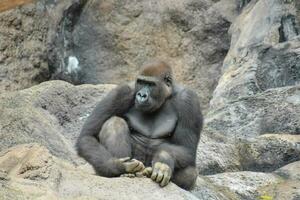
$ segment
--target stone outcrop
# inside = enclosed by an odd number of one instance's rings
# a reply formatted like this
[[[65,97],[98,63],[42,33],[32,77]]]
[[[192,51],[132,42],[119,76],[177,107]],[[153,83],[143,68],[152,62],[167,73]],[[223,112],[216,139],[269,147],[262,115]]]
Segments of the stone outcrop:
[[[81,169],[69,163],[50,154],[46,148],[37,144],[27,144],[13,147],[5,151],[0,154],[0,195],[2,200],[15,199],[94,199],[108,200],[127,199],[183,199],[197,199],[194,195],[178,187],[173,183],[164,188],[161,188],[151,180],[147,178],[107,178],[96,176],[92,170]]]
[[[270,1],[260,0],[258,1],[250,1],[242,10],[241,14],[235,19],[230,28],[231,40],[231,46],[223,64],[223,73],[214,92],[209,112],[206,116],[206,123],[201,144],[199,150],[199,171],[204,174],[213,174],[218,172],[246,170],[257,171],[272,171],[286,164],[299,160],[300,96],[300,66],[299,8],[299,4],[295,1],[286,1],[274,0]],[[207,159],[209,150],[202,150],[208,147],[213,151],[212,160]]]

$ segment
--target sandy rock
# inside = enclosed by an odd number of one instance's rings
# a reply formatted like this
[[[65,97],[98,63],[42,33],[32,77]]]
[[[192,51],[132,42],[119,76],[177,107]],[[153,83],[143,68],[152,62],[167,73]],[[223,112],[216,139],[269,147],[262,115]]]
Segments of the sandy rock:
[[[37,144],[27,144],[14,147],[0,153],[0,171],[7,173],[6,179],[0,178],[0,195],[2,199],[61,199],[104,199],[102,200],[126,199],[197,199],[194,195],[181,189],[174,184],[170,183],[167,187],[162,188],[148,178],[106,178],[94,175],[95,174],[85,172],[71,164],[54,156],[52,156],[46,148]]]
[[[22,8],[18,8],[1,13],[0,14],[0,91],[9,91],[27,88],[41,82],[49,79],[50,75],[47,59],[47,49],[46,45],[47,41],[48,25],[48,21],[45,12],[46,8],[42,3],[38,2],[35,5],[33,4],[24,5]]]

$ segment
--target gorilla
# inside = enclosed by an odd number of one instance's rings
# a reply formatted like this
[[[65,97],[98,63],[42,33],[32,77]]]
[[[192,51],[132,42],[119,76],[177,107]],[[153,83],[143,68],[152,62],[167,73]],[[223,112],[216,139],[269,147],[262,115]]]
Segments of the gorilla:
[[[192,189],[197,177],[197,173],[195,161],[197,145],[199,140],[202,127],[203,120],[198,97],[196,93],[175,83],[173,79],[171,67],[166,63],[162,61],[154,61],[143,66],[134,83],[121,85],[109,92],[98,104],[86,121],[79,136],[76,146],[79,155],[92,165],[98,175],[108,177],[127,176],[145,176],[149,177],[163,187],[167,185],[170,181],[187,190]]]

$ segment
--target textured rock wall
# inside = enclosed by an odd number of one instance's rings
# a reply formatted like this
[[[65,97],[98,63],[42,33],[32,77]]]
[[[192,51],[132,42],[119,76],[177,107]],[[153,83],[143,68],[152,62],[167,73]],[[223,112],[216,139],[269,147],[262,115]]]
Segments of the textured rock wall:
[[[146,199],[222,199],[290,199],[295,200],[300,198],[300,40],[300,2],[295,0],[224,0],[218,1],[172,0],[162,1],[74,0],[58,1],[46,0],[5,12],[0,14],[0,148],[0,196],[6,199],[42,198],[51,199],[72,199],[76,198],[97,199],[138,199],[142,197]],[[139,66],[150,57],[164,58],[174,66],[176,78],[197,91],[206,114],[204,128],[198,149],[197,160],[199,175],[195,189],[190,193],[182,190],[173,184],[162,189],[147,179],[131,179],[126,178],[106,179],[95,175],[90,166],[77,156],[74,150],[74,143],[84,121],[95,105],[114,85],[103,84],[75,86],[63,81],[50,81],[34,86],[35,84],[51,79],[62,79],[72,83],[118,83],[133,78]]]
[[[47,55],[47,46],[46,48],[48,29],[48,23],[47,16],[45,12],[45,7],[42,3],[38,2],[35,4],[29,4],[19,9],[9,10],[0,14],[0,91],[9,91],[23,89],[39,83],[43,81],[48,80],[50,76],[48,68]]]
[[[212,174],[217,172],[242,170],[265,171],[272,171],[284,165],[299,159],[299,134],[300,120],[299,116],[300,106],[300,90],[299,86],[300,80],[300,57],[299,50],[300,46],[299,27],[299,5],[294,1],[280,1],[276,0],[268,1],[250,1],[243,9],[230,28],[231,38],[231,46],[223,65],[223,73],[214,92],[209,113],[206,116],[206,124],[199,150],[199,161],[200,171],[205,174]],[[214,158],[208,160],[210,150],[213,151]]]
[[[30,4],[0,14],[0,31],[1,37],[0,48],[3,52],[0,57],[1,71],[0,87],[9,91],[27,88],[40,82],[51,79],[61,79],[75,84],[90,83],[119,83],[133,79],[142,64],[154,58],[161,58],[169,62],[174,68],[177,79],[197,91],[201,99],[202,107],[206,113],[208,104],[221,72],[222,62],[229,48],[229,42],[228,29],[231,21],[237,15],[237,6],[230,0],[222,4],[211,0],[157,1],[80,0],[51,1],[41,0],[34,4]],[[223,5],[228,5],[228,10],[224,10]]]

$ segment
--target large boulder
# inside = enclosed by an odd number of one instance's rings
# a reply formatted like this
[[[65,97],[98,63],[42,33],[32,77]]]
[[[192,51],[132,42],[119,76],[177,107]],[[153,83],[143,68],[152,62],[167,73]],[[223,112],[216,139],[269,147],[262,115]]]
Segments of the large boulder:
[[[84,121],[96,104],[115,85],[85,85],[75,86],[63,81],[49,81],[27,89],[14,92],[8,92],[0,95],[0,134],[1,138],[0,143],[1,150],[0,157],[0,195],[5,199],[39,198],[54,199],[71,199],[83,197],[87,199],[137,199],[141,198],[148,199],[158,198],[171,199],[235,199],[256,199],[267,195],[279,200],[282,192],[290,197],[296,197],[299,183],[298,176],[298,166],[297,161],[278,170],[274,173],[250,172],[241,172],[221,173],[205,176],[199,176],[194,190],[190,193],[183,190],[173,184],[163,189],[149,179],[107,178],[96,176],[92,168],[76,155],[74,144]],[[279,134],[265,134],[254,140],[240,143],[236,145],[214,141],[204,135],[199,149],[204,151],[205,157],[199,165],[205,164],[212,167],[204,170],[208,174],[229,170],[234,171],[247,169],[271,171],[285,164],[299,159],[299,135]],[[244,159],[239,161],[240,155],[248,154]],[[27,144],[33,142],[39,144]]]
[[[300,79],[299,68],[299,47],[300,43],[298,30],[300,26],[298,20],[299,14],[298,10],[299,6],[296,1],[266,0],[260,0],[258,1],[252,1],[244,8],[242,13],[238,16],[230,28],[231,40],[231,44],[230,49],[223,63],[223,74],[214,93],[211,105],[213,108],[222,106],[228,102],[233,101],[241,97],[254,95],[262,92],[268,89],[294,85],[298,83]]]
[[[224,173],[208,176],[201,176],[197,178],[196,186],[191,193],[186,191],[171,183],[167,187],[162,188],[148,178],[108,178],[97,176],[91,168],[79,166],[65,160],[52,155],[47,148],[39,144],[33,143],[29,144],[17,145],[0,152],[0,195],[3,200],[18,199],[105,199],[113,200],[118,199],[186,199],[191,200],[195,199],[205,200],[209,199],[214,200],[265,199],[297,199],[299,196],[300,183],[299,174],[299,162],[288,165],[271,174],[256,172],[240,172]]]
[[[244,170],[263,171],[272,171],[286,164],[299,160],[300,108],[300,58],[300,38],[299,3],[295,1],[267,0],[257,0],[255,1],[245,1],[241,13],[233,22],[230,28],[231,40],[231,46],[223,64],[223,73],[213,94],[213,98],[210,102],[210,110],[206,116],[202,139],[198,151],[198,161],[200,174],[211,174],[223,172]]]
[[[53,73],[52,77],[80,83],[119,83],[133,78],[142,64],[153,58],[161,58],[169,62],[173,67],[178,80],[185,83],[198,92],[205,111],[220,74],[223,60],[229,47],[229,38],[227,34],[230,22],[221,13],[220,8],[213,0],[176,0],[159,2],[146,0],[139,1],[123,0],[104,1],[96,0],[90,0],[83,3],[72,3],[65,11],[61,21],[57,26],[57,30],[51,41],[49,61]]]
[[[162,188],[150,179],[146,178],[106,178],[97,176],[91,171],[81,169],[68,162],[51,155],[46,148],[38,144],[27,144],[13,147],[0,153],[0,195],[2,200],[21,199],[99,199],[103,200],[136,199],[176,199],[181,200],[188,199],[193,200],[198,198],[188,192],[171,183],[166,187]]]
[[[50,79],[61,79],[75,84],[88,83],[118,83],[130,80],[134,77],[142,64],[153,58],[161,58],[169,62],[174,68],[177,79],[197,91],[200,97],[205,113],[208,108],[208,104],[221,72],[222,62],[229,48],[229,38],[227,32],[231,21],[237,16],[239,5],[235,0],[229,0],[218,2],[211,0],[178,0],[157,2],[145,0],[141,1],[117,0],[108,1],[92,0],[72,0],[58,1],[40,0],[0,14],[0,89],[9,91],[27,88],[31,86]],[[228,9],[224,9],[225,4]]]
[[[204,176],[198,178],[196,188],[191,192],[200,199],[223,200],[228,200],[226,199],[234,200],[238,200],[245,199],[249,200],[266,199],[264,200],[271,199],[277,200],[288,199],[298,200],[300,196],[300,180],[299,176],[300,172],[300,160],[280,168],[272,173],[267,173],[247,171],[233,172],[219,173],[214,175]]]
[[[44,145],[56,156],[69,160],[74,160],[76,156],[74,145],[84,121],[95,106],[97,102],[101,100],[102,96],[114,87],[114,85],[88,85],[74,86],[66,82],[60,81],[48,81],[36,86],[21,91],[5,93],[0,95],[0,151],[18,144],[35,142]]]

